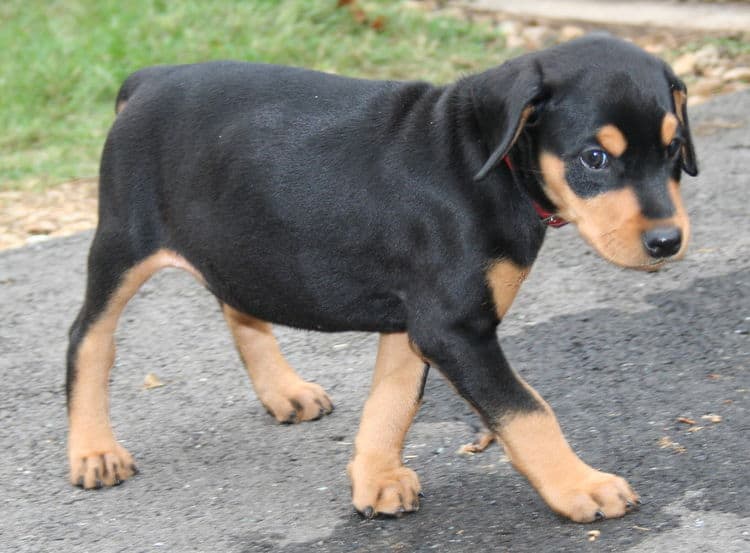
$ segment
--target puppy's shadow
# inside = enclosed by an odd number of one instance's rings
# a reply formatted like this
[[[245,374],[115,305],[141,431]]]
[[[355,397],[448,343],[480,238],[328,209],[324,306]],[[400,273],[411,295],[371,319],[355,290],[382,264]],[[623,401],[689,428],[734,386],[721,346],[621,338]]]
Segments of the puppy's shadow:
[[[676,518],[661,509],[683,496],[685,490],[711,488],[713,496],[746,497],[750,484],[741,474],[743,447],[726,447],[733,430],[729,424],[689,435],[674,422],[676,414],[716,411],[736,390],[743,372],[741,355],[746,355],[749,306],[747,272],[738,271],[725,275],[694,280],[688,287],[644,296],[652,308],[632,313],[610,309],[592,309],[554,318],[501,339],[508,358],[553,406],[574,449],[592,466],[625,475],[647,500],[638,512],[598,525],[612,547],[630,547],[646,536],[632,530],[633,525],[661,530],[676,526]],[[411,464],[420,476],[427,496],[419,513],[396,520],[363,521],[354,514],[335,527],[328,538],[304,544],[290,544],[276,551],[387,551],[482,550],[525,552],[580,550],[587,527],[565,521],[550,512],[528,484],[501,459],[496,445],[474,458],[460,457],[450,448],[421,457]],[[478,429],[480,421],[444,380],[431,375],[413,433],[419,434],[421,425],[458,420]],[[657,445],[660,436],[672,430],[683,433],[687,451],[681,455]],[[466,435],[455,437],[450,447],[465,442]],[[725,501],[718,509],[733,509],[734,504]]]

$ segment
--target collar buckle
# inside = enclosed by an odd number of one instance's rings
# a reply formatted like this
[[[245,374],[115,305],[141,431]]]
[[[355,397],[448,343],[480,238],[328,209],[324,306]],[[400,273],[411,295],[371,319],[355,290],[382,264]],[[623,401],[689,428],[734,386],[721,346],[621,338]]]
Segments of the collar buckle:
[[[567,225],[569,222],[556,214],[548,211],[531,198],[533,206],[539,217],[541,223],[554,228],[558,228]],[[513,165],[509,157],[505,156],[503,159],[511,173],[513,173],[514,169]]]

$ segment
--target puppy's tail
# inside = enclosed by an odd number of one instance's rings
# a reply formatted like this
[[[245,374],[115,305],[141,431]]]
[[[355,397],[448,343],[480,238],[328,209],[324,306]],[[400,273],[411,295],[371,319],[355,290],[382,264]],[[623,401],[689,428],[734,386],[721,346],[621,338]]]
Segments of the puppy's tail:
[[[137,71],[128,76],[121,86],[118,93],[115,104],[115,113],[118,114],[124,109],[128,102],[139,88],[151,82],[157,82],[166,76],[177,68],[177,66],[165,66],[156,66],[144,68]]]

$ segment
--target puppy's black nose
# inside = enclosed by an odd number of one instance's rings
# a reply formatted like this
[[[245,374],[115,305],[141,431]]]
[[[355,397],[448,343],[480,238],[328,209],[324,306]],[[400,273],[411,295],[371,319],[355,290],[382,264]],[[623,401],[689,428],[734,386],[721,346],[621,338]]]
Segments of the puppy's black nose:
[[[671,256],[677,253],[681,246],[682,235],[681,230],[677,227],[659,227],[650,230],[643,233],[642,237],[645,248],[651,257],[656,258],[663,258]]]

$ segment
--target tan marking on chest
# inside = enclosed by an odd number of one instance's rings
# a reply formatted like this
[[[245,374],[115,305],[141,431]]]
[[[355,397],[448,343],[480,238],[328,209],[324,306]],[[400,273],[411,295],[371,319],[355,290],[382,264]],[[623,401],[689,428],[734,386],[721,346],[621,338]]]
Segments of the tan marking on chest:
[[[596,137],[600,144],[612,155],[619,158],[627,148],[627,140],[621,131],[615,125],[606,125],[597,132]]]
[[[491,290],[496,311],[498,317],[502,319],[510,307],[520,287],[530,271],[530,268],[521,267],[508,260],[500,260],[493,263],[488,270],[486,274],[486,278]]]

